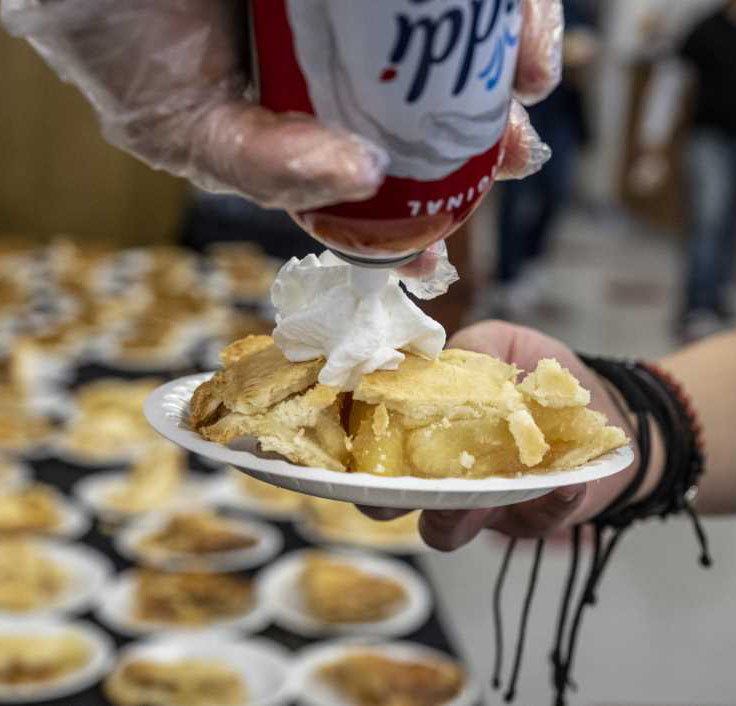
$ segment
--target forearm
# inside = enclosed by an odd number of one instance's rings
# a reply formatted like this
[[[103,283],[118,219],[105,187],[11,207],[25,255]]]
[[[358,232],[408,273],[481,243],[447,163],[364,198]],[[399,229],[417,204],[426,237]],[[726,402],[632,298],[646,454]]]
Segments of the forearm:
[[[667,370],[680,382],[691,399],[703,429],[706,458],[706,470],[701,482],[697,505],[700,511],[707,514],[736,513],[736,332],[711,338],[704,342],[684,349],[659,361],[660,365]]]
[[[699,486],[697,509],[706,514],[736,513],[736,332],[711,338],[702,343],[687,347],[656,362],[679,382],[691,400],[703,430],[706,455],[706,469]],[[634,500],[638,502],[647,498],[657,486],[665,468],[665,449],[661,433],[656,423],[650,417],[649,426],[651,442],[650,456],[645,476]],[[633,414],[628,416],[627,432],[633,439],[636,434]],[[637,448],[636,458],[631,471],[622,479],[627,482],[641,461]],[[617,392],[609,386],[610,394],[618,396]],[[611,490],[605,489],[604,498]]]

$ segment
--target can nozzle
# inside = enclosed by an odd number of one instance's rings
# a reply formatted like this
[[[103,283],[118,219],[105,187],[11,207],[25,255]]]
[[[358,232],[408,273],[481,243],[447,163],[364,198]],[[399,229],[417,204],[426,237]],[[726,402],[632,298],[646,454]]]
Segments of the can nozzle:
[[[390,256],[386,258],[372,257],[368,256],[364,257],[345,253],[330,247],[330,251],[336,256],[349,264],[360,268],[369,269],[390,270],[399,268],[409,264],[419,257],[423,253],[420,251],[406,255],[402,255],[394,257]]]

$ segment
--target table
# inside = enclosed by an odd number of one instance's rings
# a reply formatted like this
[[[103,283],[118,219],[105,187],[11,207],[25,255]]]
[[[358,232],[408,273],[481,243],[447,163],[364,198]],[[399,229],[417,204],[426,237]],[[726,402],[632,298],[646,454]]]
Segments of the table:
[[[81,468],[55,458],[44,458],[30,461],[38,481],[52,485],[67,494],[81,477],[96,471],[88,468]],[[404,639],[440,650],[452,655],[456,653],[442,625],[437,613],[435,600],[435,608],[429,620],[418,630]],[[118,572],[129,568],[133,565],[115,552],[110,534],[95,520],[91,529],[80,541],[98,550],[110,559]],[[39,703],[35,706],[105,706],[109,704],[102,692],[101,685],[69,697]],[[255,636],[271,639],[292,652],[319,641],[307,639],[271,625]],[[122,374],[97,365],[78,368],[72,387],[104,377],[140,378],[140,374]],[[270,522],[279,528],[285,538],[282,554],[304,548],[310,545],[297,534],[290,522]],[[190,469],[206,474],[216,472],[199,462],[196,456],[189,454]],[[427,579],[426,573],[414,556],[398,557],[409,564]],[[118,648],[132,641],[116,634],[105,627],[100,626],[111,635]],[[79,617],[99,625],[92,615],[88,613]],[[176,376],[197,370],[177,372]]]

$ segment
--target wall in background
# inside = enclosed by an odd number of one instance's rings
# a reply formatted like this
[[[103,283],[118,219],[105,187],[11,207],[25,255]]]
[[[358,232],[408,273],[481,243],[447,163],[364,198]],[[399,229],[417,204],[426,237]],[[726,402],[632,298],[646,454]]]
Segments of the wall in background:
[[[0,198],[0,233],[45,237],[61,232],[70,233],[85,239],[106,239],[126,245],[170,240],[176,230],[187,190],[184,182],[151,169],[104,143],[92,111],[75,89],[60,82],[26,43],[15,39],[0,30]]]

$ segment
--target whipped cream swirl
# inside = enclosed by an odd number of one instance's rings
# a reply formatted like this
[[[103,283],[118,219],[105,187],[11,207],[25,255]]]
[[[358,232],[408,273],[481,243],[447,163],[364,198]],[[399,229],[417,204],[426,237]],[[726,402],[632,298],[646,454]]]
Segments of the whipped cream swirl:
[[[319,256],[310,255],[301,260],[294,258],[281,269],[272,288],[272,301],[277,311],[274,341],[289,361],[300,362],[325,357],[326,363],[319,376],[320,383],[348,390],[354,389],[362,376],[377,370],[395,370],[404,358],[402,350],[430,359],[436,358],[444,347],[446,335],[442,326],[423,313],[410,299],[401,287],[399,277],[392,271],[357,268],[345,263],[328,251]]]

